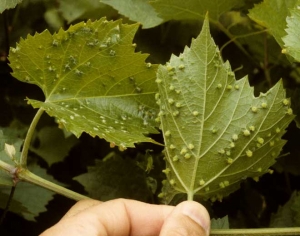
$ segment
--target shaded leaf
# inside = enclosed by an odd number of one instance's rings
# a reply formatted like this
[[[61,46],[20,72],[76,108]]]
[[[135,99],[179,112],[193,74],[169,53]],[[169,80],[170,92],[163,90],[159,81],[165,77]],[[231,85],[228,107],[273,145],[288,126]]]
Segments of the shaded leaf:
[[[85,17],[90,19],[94,17],[99,18],[103,16],[109,17],[110,14],[114,14],[115,12],[113,11],[108,7],[104,4],[100,3],[100,1],[98,0],[75,0],[77,1],[69,0],[60,0],[59,9],[62,14],[62,15],[68,22],[69,23],[73,22],[74,20],[81,19],[85,18]]]
[[[117,198],[125,198],[134,199],[142,201],[147,201],[152,194],[150,191],[154,189],[149,185],[149,181],[146,177],[145,171],[138,167],[135,162],[129,159],[124,160],[119,156],[114,154],[114,156],[104,161],[96,160],[95,166],[88,167],[87,173],[78,176],[74,178],[76,180],[84,186],[90,197],[104,201],[111,200]]]
[[[14,200],[10,209],[13,212],[22,216],[26,219],[31,221],[42,212],[48,211],[47,210],[46,206],[49,201],[53,199],[54,192],[32,184],[24,182],[19,182],[16,187],[14,195]],[[39,176],[52,182],[57,183],[63,186],[63,184],[58,182],[51,176],[47,174],[45,169],[42,168],[35,164],[31,164],[28,168],[34,173]],[[10,192],[10,188],[0,188],[0,192],[7,195],[7,199]],[[0,201],[0,207],[3,208],[5,207],[6,201]],[[22,207],[19,207],[21,203]]]
[[[143,28],[149,28],[154,27],[162,23],[163,21],[162,19],[158,17],[156,12],[155,10],[150,4],[148,0],[132,0],[126,1],[112,0],[102,0],[100,1],[111,6],[117,10],[123,15],[127,17],[131,20],[134,21],[139,22],[142,24]]]
[[[0,3],[0,12],[1,14],[4,10],[8,9],[13,8],[18,4],[22,2],[24,0],[1,0]]]
[[[285,30],[287,34],[284,38],[283,36],[284,45],[285,49],[283,49],[283,52],[293,57],[296,61],[300,62],[300,47],[299,43],[300,33],[299,27],[300,19],[300,10],[299,12],[300,6],[300,0],[298,0],[295,8],[291,9],[290,14],[291,12],[291,16],[287,17],[287,24],[288,28]]]
[[[51,165],[56,162],[62,161],[64,157],[66,157],[72,147],[78,143],[78,139],[77,139],[73,136],[67,137],[69,138],[65,138],[63,131],[59,129],[56,127],[44,127],[37,133],[37,137],[39,140],[39,144],[38,148],[32,147],[29,149],[41,157],[50,165]]]
[[[231,228],[229,226],[229,222],[228,215],[224,216],[223,218],[213,219],[211,221],[211,229],[227,229]]]
[[[218,21],[219,17],[225,12],[242,3],[238,0],[201,0],[203,1],[195,0],[188,0],[184,1],[180,0],[156,0],[151,2],[150,2],[158,13],[158,16],[162,18],[164,21],[175,20],[181,20],[188,19],[197,20],[204,19],[207,12],[209,13],[209,16],[212,21]]]
[[[34,36],[29,36],[11,49],[9,58],[14,76],[21,81],[38,85],[43,91],[46,97],[45,102],[29,99],[28,101],[34,108],[42,108],[51,116],[56,116],[61,126],[72,132],[78,137],[82,132],[86,132],[93,136],[97,136],[122,147],[133,146],[137,142],[155,142],[142,134],[157,133],[154,117],[156,116],[157,108],[154,99],[154,95],[157,90],[154,80],[157,66],[145,62],[147,55],[134,52],[132,41],[138,25],[123,25],[120,21],[110,22],[103,19],[94,22],[80,23],[70,27],[67,31],[61,30],[52,36],[47,30]]]
[[[272,228],[295,227],[299,227],[300,225],[300,193],[295,191],[291,196],[288,202],[284,205],[279,207],[277,213],[272,215],[271,220],[270,227]]]
[[[196,194],[206,199],[210,197],[213,201],[229,194],[237,189],[242,179],[252,177],[257,180],[263,174],[267,172],[269,167],[274,163],[285,142],[281,137],[285,133],[285,129],[294,118],[289,100],[285,98],[285,91],[280,81],[266,93],[261,93],[259,97],[255,97],[246,77],[236,81],[233,73],[228,62],[223,63],[219,51],[210,35],[208,21],[207,19],[198,38],[192,41],[191,48],[186,47],[184,51],[179,57],[172,55],[170,62],[163,66],[159,66],[157,78],[159,89],[158,103],[160,104],[160,111],[159,115],[162,123],[161,128],[163,132],[166,146],[165,153],[168,167],[164,170],[168,179],[167,188],[173,186],[172,196],[175,191],[188,194],[190,199]],[[168,202],[168,189],[163,194]]]
[[[269,29],[271,33],[274,37],[280,46],[283,47],[283,42],[282,37],[286,35],[285,29],[286,27],[286,18],[289,13],[289,9],[294,7],[298,0],[278,0],[276,4],[271,0],[264,0],[262,3],[255,5],[255,7],[249,11],[248,16],[259,24]]]

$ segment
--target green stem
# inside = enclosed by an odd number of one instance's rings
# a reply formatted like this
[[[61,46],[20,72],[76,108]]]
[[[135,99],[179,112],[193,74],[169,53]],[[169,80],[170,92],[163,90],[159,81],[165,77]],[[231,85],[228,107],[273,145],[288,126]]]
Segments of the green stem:
[[[211,230],[210,236],[222,236],[239,235],[252,236],[252,235],[256,236],[269,235],[267,236],[280,235],[300,235],[300,227],[292,227],[288,228],[268,228],[248,229],[219,229]]]
[[[44,111],[42,108],[40,108],[33,119],[31,124],[29,128],[26,136],[25,139],[22,151],[20,160],[20,164],[22,168],[26,168],[27,164],[27,160],[28,152],[33,135],[37,124],[40,118]]]
[[[190,191],[186,194],[188,195],[187,198],[188,201],[193,201],[194,193],[191,191]]]
[[[67,197],[69,198],[77,201],[85,199],[89,199],[89,197],[82,195],[70,190],[51,182],[40,177],[34,174],[28,170],[24,169],[18,173],[18,177],[19,179],[42,187],[50,190]]]

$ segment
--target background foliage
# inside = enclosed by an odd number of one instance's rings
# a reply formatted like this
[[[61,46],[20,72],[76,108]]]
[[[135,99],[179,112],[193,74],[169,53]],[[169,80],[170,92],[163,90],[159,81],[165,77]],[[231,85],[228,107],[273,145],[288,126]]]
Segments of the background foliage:
[[[129,5],[119,1],[81,0],[77,1],[61,0],[20,0],[18,1],[1,1],[0,6],[1,17],[0,22],[0,74],[0,125],[4,135],[13,135],[22,139],[36,111],[23,100],[27,97],[41,101],[48,99],[37,86],[20,82],[10,75],[11,70],[8,65],[7,58],[10,46],[15,47],[21,36],[25,38],[29,34],[42,33],[47,28],[52,34],[61,28],[66,29],[72,24],[88,19],[96,20],[105,15],[108,19],[116,20],[122,18],[124,23],[133,23],[137,21],[142,24],[132,36],[137,46],[133,51],[151,54],[146,60],[153,64],[165,64],[170,58],[172,53],[177,56],[184,51],[185,46],[190,46],[192,39],[199,35],[205,14],[209,11],[211,32],[224,61],[228,59],[238,80],[247,75],[256,95],[267,91],[281,79],[291,99],[294,111],[297,115],[299,108],[299,83],[300,79],[299,62],[299,12],[297,0],[257,1],[216,0],[212,1],[179,1],[157,0],[150,4],[145,0],[131,0]],[[158,204],[161,182],[166,176],[161,172],[165,167],[161,152],[163,147],[149,143],[141,143],[122,152],[116,147],[99,138],[93,138],[83,133],[78,140],[68,132],[58,129],[56,120],[44,115],[39,123],[29,157],[29,169],[53,181],[57,181],[71,189],[101,200],[123,197],[132,198]],[[219,202],[203,202],[208,209],[212,218],[222,218],[223,220],[212,224],[219,228],[228,227],[227,218],[231,228],[270,227],[282,227],[299,226],[299,215],[300,163],[298,139],[300,133],[297,127],[297,118],[289,127],[284,139],[288,140],[277,162],[273,167],[274,171],[273,175],[265,175],[257,182],[249,178],[243,182],[240,189]],[[17,188],[11,210],[0,229],[0,235],[18,235],[20,229],[31,235],[36,235],[57,221],[74,202],[63,197],[37,187],[21,183]],[[4,209],[10,188],[1,187],[0,196],[0,207]],[[162,134],[155,134],[150,137],[159,143],[163,143]],[[32,204],[32,196],[39,195],[39,204]],[[172,201],[173,205],[185,198],[179,195]],[[19,141],[12,139],[12,144]]]

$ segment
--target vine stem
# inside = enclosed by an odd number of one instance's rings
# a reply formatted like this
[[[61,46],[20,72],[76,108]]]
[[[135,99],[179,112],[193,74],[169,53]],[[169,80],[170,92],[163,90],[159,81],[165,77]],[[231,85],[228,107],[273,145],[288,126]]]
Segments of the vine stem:
[[[63,187],[54,183],[44,179],[34,174],[28,170],[26,169],[22,169],[18,174],[18,176],[19,180],[23,180],[25,181],[50,190],[67,197],[69,198],[77,201],[85,199],[89,199],[89,197],[82,195],[70,190]]]
[[[27,164],[27,162],[28,152],[33,135],[37,124],[44,111],[41,107],[37,112],[31,123],[25,138],[23,146],[20,160],[20,164],[22,168],[26,168]]]
[[[269,235],[267,236],[284,235],[299,235],[300,233],[300,227],[292,227],[290,228],[267,228],[247,229],[219,229],[211,230],[210,236],[224,236],[239,235],[256,236]]]

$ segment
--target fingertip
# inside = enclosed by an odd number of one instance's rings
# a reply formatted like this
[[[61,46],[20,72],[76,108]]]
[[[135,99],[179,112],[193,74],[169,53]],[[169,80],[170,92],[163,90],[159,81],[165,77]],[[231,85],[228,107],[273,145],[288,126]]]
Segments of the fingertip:
[[[203,236],[208,236],[210,231],[210,218],[208,213],[204,206],[196,202],[192,201],[186,201],[177,205],[165,221],[165,222],[162,228],[160,236],[188,236],[192,235]]]

